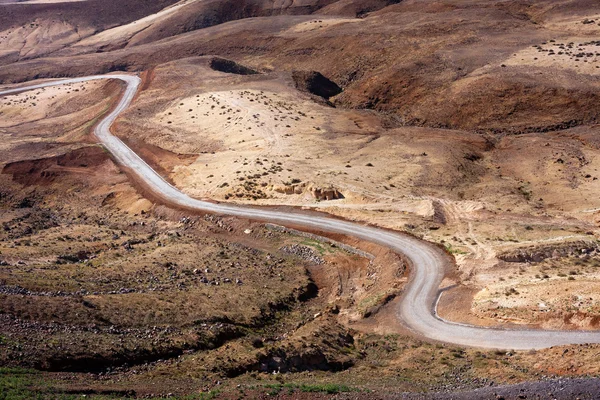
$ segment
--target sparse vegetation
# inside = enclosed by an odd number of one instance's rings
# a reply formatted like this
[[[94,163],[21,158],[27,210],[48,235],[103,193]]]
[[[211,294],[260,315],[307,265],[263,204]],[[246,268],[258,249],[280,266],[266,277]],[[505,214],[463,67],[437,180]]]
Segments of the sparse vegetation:
[[[266,384],[264,387],[271,390],[267,393],[272,396],[279,394],[282,390],[287,389],[289,394],[292,394],[297,391],[308,393],[318,393],[335,394],[349,392],[360,392],[361,390],[341,384],[298,384],[287,383],[283,384]]]
[[[169,181],[193,197],[259,205],[300,207],[411,234],[444,245],[457,264],[449,263],[449,319],[489,325],[533,324],[554,329],[597,329],[600,313],[597,228],[598,110],[597,77],[600,70],[599,7],[593,4],[512,1],[505,4],[455,1],[417,7],[395,1],[256,2],[186,3],[130,1],[125,9],[112,0],[29,6],[7,4],[0,40],[4,56],[0,77],[6,85],[32,79],[126,71],[140,73],[144,86],[112,131]],[[0,153],[0,365],[39,369],[0,368],[0,398],[118,398],[134,396],[200,399],[277,396],[323,398],[345,392],[374,390],[373,399],[402,393],[486,388],[499,398],[502,384],[546,378],[596,375],[598,346],[559,347],[533,352],[475,350],[421,341],[411,336],[371,333],[395,328],[396,313],[384,304],[405,289],[411,266],[395,254],[357,239],[335,237],[369,254],[241,219],[196,214],[168,206],[135,185],[103,150],[93,151],[93,128],[100,116],[113,108],[119,84],[87,82],[0,98],[3,139]],[[170,5],[167,15],[140,19]]]

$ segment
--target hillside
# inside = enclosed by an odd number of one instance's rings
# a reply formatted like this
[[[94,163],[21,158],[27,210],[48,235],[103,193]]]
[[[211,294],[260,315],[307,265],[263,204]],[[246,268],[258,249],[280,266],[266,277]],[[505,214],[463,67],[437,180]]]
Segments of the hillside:
[[[590,0],[134,0],[38,1],[0,2],[0,82],[6,89],[55,78],[124,72],[140,75],[143,84],[130,107],[120,115],[112,131],[172,185],[191,197],[215,202],[325,215],[403,232],[444,248],[449,260],[436,314],[447,320],[486,327],[591,331],[600,329],[600,203],[600,109],[600,3]],[[489,351],[427,341],[405,328],[397,313],[414,266],[406,257],[382,246],[340,235],[298,231],[256,221],[200,213],[164,200],[102,147],[92,129],[115,105],[125,86],[113,81],[63,85],[0,97],[0,320],[0,389],[13,385],[32,395],[166,396],[320,398],[336,393],[341,398],[422,398],[404,392],[427,392],[431,398],[478,397],[478,388],[493,398],[512,398],[542,390],[559,397],[578,391],[579,398],[593,398],[597,381],[577,378],[598,376],[598,345],[563,346],[534,351]]]

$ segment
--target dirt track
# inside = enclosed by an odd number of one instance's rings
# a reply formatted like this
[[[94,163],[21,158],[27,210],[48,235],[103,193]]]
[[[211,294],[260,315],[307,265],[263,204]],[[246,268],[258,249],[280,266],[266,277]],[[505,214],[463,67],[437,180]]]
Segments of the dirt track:
[[[442,250],[433,245],[409,236],[327,217],[298,213],[210,203],[191,198],[171,185],[119,139],[110,133],[110,127],[121,113],[128,108],[135,96],[141,81],[137,76],[125,75],[94,76],[50,82],[3,91],[0,95],[4,95],[66,83],[76,83],[102,79],[118,79],[124,81],[127,85],[124,95],[113,111],[99,123],[95,129],[95,134],[118,161],[142,179],[149,189],[166,201],[181,207],[214,213],[223,214],[296,226],[352,236],[382,245],[404,254],[411,260],[413,267],[411,279],[399,307],[398,315],[405,325],[418,334],[430,339],[467,346],[504,349],[538,349],[567,344],[600,343],[600,332],[489,329],[452,323],[435,317],[434,304],[437,298],[439,286],[443,279],[448,260]]]

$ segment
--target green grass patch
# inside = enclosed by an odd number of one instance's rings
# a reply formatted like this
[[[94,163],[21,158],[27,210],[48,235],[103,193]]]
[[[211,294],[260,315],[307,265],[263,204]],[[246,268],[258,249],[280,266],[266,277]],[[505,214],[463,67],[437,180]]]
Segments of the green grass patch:
[[[0,400],[29,400],[33,399],[40,400],[77,400],[83,397],[79,394],[65,394],[53,387],[49,381],[45,380],[43,375],[38,371],[29,369],[0,367]],[[123,398],[121,397],[102,395],[88,395],[86,399],[99,400],[113,400]],[[200,397],[200,399],[212,399],[212,397]]]
[[[466,254],[468,253],[464,251],[453,247],[451,244],[446,244],[445,247],[447,251],[451,254],[455,255],[460,254]]]
[[[301,384],[288,383],[284,384],[267,384],[263,386],[268,390],[267,394],[274,396],[278,394],[283,390],[287,388],[288,394],[298,391],[306,393],[319,393],[334,394],[352,392],[359,392],[362,390],[342,384],[335,384],[331,383],[327,384]]]
[[[41,398],[40,396],[31,389],[37,376],[37,372],[30,370],[15,368],[0,368],[0,400],[15,400]]]
[[[330,254],[334,252],[333,248],[329,245],[325,243],[312,239],[307,238],[300,242],[300,245],[302,245],[310,247],[317,251],[322,257],[326,254]]]

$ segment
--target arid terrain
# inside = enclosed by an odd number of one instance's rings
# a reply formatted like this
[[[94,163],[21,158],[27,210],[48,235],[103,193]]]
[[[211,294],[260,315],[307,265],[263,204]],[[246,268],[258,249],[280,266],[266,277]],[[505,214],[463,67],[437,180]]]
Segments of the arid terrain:
[[[99,0],[67,1],[0,1],[0,82],[5,89],[57,78],[122,72],[140,75],[143,83],[131,106],[117,120],[111,131],[170,183],[189,196],[210,201],[327,215],[403,232],[442,246],[453,260],[442,283],[437,312],[442,319],[479,326],[560,330],[600,330],[600,111],[600,4],[586,0],[395,0],[313,0],[276,2],[263,0]],[[118,81],[91,81],[0,96],[0,390],[7,398],[91,396],[95,397],[284,398],[458,398],[593,398],[597,395],[600,345],[572,345],[533,351],[492,351],[427,341],[405,328],[396,313],[411,272],[410,260],[381,246],[350,237],[192,211],[162,200],[100,145],[92,129],[116,104],[124,89]]]

